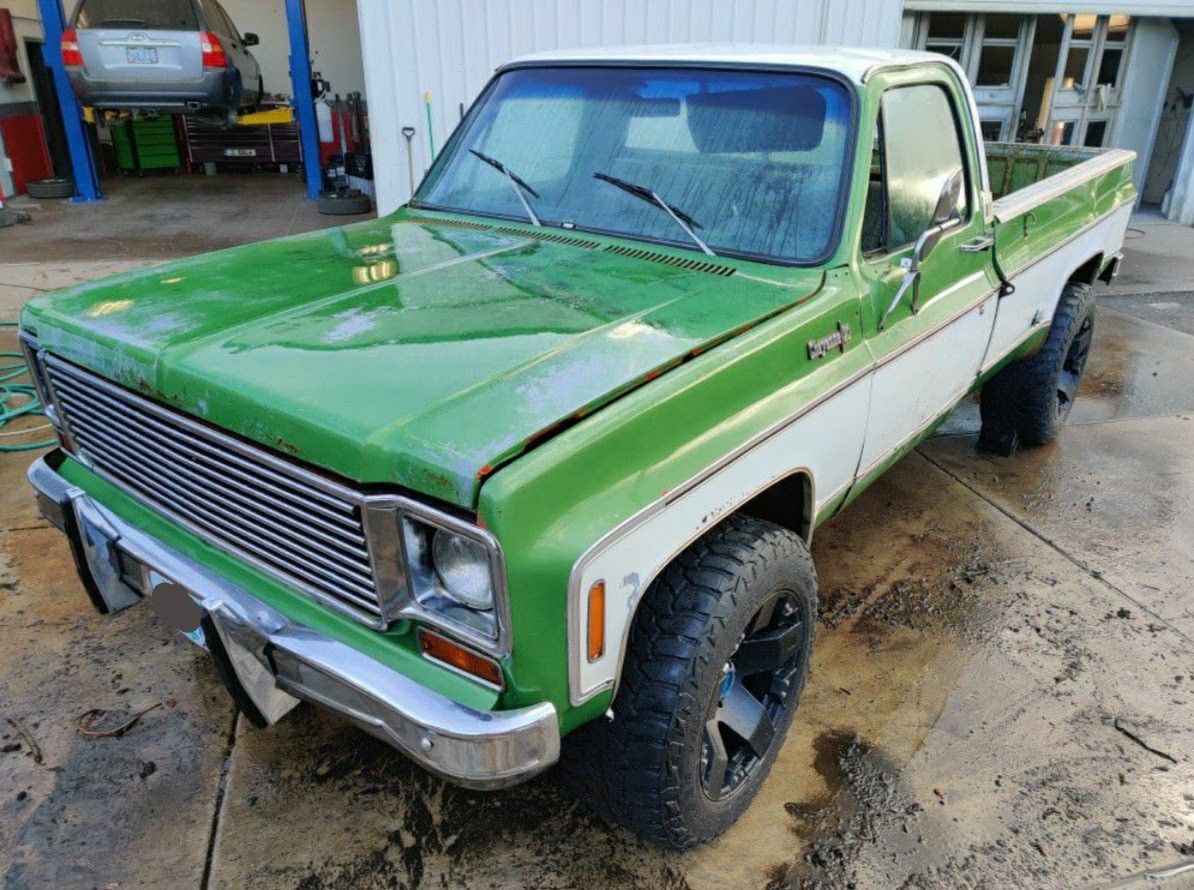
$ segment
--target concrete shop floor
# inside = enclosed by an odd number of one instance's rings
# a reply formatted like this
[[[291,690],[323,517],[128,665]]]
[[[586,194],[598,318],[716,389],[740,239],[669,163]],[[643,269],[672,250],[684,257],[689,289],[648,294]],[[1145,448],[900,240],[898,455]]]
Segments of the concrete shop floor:
[[[1082,394],[1060,443],[997,460],[974,453],[975,406],[963,404],[943,431],[902,461],[814,540],[823,603],[813,670],[793,730],[764,789],[743,820],[720,840],[689,854],[664,853],[587,814],[547,775],[521,788],[489,795],[458,790],[426,775],[380,742],[307,705],[267,731],[257,731],[236,716],[206,656],[139,607],[106,619],[93,612],[76,578],[64,539],[39,518],[22,476],[33,455],[0,455],[0,881],[4,887],[78,886],[329,887],[411,886],[710,888],[767,887],[1192,886],[1194,858],[1194,336],[1132,315],[1103,310]],[[0,282],[49,288],[100,268],[60,262],[50,242],[45,263],[0,262]],[[103,726],[115,726],[151,707],[119,738],[81,735],[79,721],[98,708]]]
[[[316,212],[315,203],[306,199],[305,184],[299,175],[268,174],[160,175],[141,177],[112,177],[101,182],[106,199],[95,204],[74,205],[66,201],[34,201],[24,198],[12,202],[11,207],[30,210],[31,222],[0,230],[0,262],[36,261],[117,261],[176,258],[245,243],[337,225],[354,218],[322,216]]]

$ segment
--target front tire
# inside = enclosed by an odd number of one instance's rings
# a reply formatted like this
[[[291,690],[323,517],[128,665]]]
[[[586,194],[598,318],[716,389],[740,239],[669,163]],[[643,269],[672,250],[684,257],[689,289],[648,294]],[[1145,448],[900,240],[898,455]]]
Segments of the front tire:
[[[567,783],[602,816],[660,844],[684,850],[712,839],[730,827],[750,805],[781,748],[807,675],[817,606],[816,576],[807,547],[799,536],[772,523],[735,514],[690,547],[649,587],[636,613],[611,718],[600,718],[564,739],[563,770]]]

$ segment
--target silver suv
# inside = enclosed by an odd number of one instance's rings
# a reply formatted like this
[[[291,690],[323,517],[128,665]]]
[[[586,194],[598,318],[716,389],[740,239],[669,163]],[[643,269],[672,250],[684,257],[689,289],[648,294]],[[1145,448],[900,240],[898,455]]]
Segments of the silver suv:
[[[259,103],[264,91],[259,65],[247,49],[260,43],[255,33],[241,35],[218,0],[80,0],[62,40],[63,58],[73,89],[82,104],[104,110],[155,110],[179,112],[221,111],[228,114]]]

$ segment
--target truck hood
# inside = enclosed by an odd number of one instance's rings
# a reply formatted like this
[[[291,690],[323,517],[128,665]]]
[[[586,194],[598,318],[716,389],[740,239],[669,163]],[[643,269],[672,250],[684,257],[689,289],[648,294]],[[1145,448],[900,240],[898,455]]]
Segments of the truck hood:
[[[198,418],[362,484],[395,484],[469,508],[486,476],[537,441],[684,360],[789,307],[816,288],[822,275],[815,270],[777,269],[774,282],[747,274],[733,261],[703,264],[678,251],[654,253],[599,239],[400,213],[380,220],[223,251],[83,285],[29,302],[21,319],[46,349]]]

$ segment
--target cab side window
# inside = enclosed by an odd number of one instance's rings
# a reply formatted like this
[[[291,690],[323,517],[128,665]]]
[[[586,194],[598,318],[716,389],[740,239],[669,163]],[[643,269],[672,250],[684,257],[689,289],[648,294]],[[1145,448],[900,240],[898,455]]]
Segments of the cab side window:
[[[965,169],[963,144],[949,95],[938,85],[924,84],[888,90],[883,96],[876,137],[880,174],[877,178],[873,168],[864,217],[862,248],[865,253],[891,252],[910,245],[929,227],[938,197],[947,178],[960,168]],[[964,220],[969,216],[969,190],[964,188],[957,204],[958,215]]]

